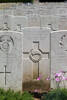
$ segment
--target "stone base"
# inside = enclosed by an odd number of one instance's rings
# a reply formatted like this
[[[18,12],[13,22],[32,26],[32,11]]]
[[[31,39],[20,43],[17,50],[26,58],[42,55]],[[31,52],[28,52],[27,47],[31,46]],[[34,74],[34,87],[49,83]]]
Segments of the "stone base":
[[[49,91],[50,87],[50,83],[49,82],[45,82],[41,80],[40,81],[36,80],[31,80],[33,81],[28,81],[23,83],[23,91],[28,91],[35,92],[39,92],[40,93]]]

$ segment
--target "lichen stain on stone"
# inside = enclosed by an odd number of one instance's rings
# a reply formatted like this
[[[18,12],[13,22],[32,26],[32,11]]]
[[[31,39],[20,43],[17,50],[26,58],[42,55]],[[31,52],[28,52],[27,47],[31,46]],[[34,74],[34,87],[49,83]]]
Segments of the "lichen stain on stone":
[[[45,81],[41,80],[40,81],[34,80],[30,81],[28,81],[23,83],[23,91],[29,91],[34,92],[36,89],[40,92],[44,92],[49,90],[50,88],[50,82],[49,81]]]

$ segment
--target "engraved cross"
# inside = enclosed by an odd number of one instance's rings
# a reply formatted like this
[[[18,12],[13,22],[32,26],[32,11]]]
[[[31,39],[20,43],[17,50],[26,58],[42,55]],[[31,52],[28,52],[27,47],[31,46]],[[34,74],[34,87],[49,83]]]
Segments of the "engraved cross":
[[[7,74],[10,74],[11,72],[6,71],[7,66],[6,65],[4,66],[5,70],[4,72],[0,72],[1,74],[4,73],[5,75],[5,86],[7,82]]]
[[[33,78],[35,79],[40,76],[38,75],[40,74],[39,71],[39,63],[42,57],[42,55],[47,55],[49,59],[49,52],[44,52],[40,49],[40,45],[39,41],[33,41],[33,49],[32,49],[28,52],[23,52],[23,54],[28,54],[30,59],[33,63]]]

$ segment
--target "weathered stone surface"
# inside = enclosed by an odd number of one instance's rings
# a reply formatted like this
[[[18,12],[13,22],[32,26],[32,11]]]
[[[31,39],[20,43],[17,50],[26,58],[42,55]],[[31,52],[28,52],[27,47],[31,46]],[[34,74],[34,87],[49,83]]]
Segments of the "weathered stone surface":
[[[21,32],[23,28],[28,26],[28,20],[26,16],[18,16],[8,15],[4,15],[4,14],[0,16],[0,21],[1,19],[0,24],[0,30],[9,30]]]
[[[36,87],[35,86],[35,90],[39,81],[36,80],[41,74],[42,78],[42,82],[39,84],[42,86],[42,90],[44,86],[45,83],[45,87],[47,82],[46,80],[45,80],[48,75],[50,75],[50,60],[49,56],[50,52],[50,47],[51,45],[51,76],[52,78],[52,74],[55,70],[57,72],[59,69],[64,70],[66,70],[67,63],[66,62],[67,57],[66,48],[67,48],[66,43],[67,41],[65,36],[65,41],[63,36],[67,35],[66,31],[59,31],[57,30],[67,30],[67,4],[65,3],[46,3],[28,4],[30,3],[26,4],[20,3],[22,4],[15,4],[13,8],[2,10],[0,12],[0,37],[3,33],[4,36],[6,33],[8,38],[9,36],[7,35],[11,35],[15,42],[16,43],[15,48],[12,48],[11,41],[10,44],[11,46],[9,54],[8,52],[8,57],[3,49],[7,49],[8,44],[1,45],[4,46],[0,48],[1,52],[0,50],[0,66],[1,64],[0,70],[1,72],[0,73],[1,85],[0,87],[9,88],[9,87],[13,89],[21,90],[22,86],[20,85],[22,81],[22,78],[20,81],[19,77],[21,76],[21,68],[23,68],[23,81],[27,83],[25,83],[25,87],[28,86],[28,83],[29,83],[29,87],[30,89],[30,85],[34,84]],[[20,64],[22,63],[21,58],[23,54],[23,63],[22,67],[19,67],[19,71],[17,66],[21,66]],[[24,32],[24,36],[25,37],[21,38],[23,36],[18,33],[22,31]],[[58,31],[57,32],[51,33],[51,39],[50,38],[50,29],[49,28],[53,31]],[[19,45],[22,45],[22,40],[23,42],[23,53],[21,52],[22,46]],[[14,31],[18,31],[16,32],[11,32],[10,34],[9,30]],[[5,74],[4,72],[6,69],[8,73]],[[15,84],[18,80],[18,84],[16,86]],[[14,72],[14,66],[15,66],[16,70]],[[51,87],[53,87],[53,85],[51,82]],[[25,27],[30,27],[32,28],[25,28]],[[61,41],[61,38],[63,38],[63,41]],[[43,27],[50,27],[47,28],[43,28]],[[50,45],[50,40],[51,40],[51,44]],[[1,40],[0,44],[2,42]],[[5,31],[7,32],[2,32]],[[18,52],[17,50],[18,47]],[[9,59],[6,58],[8,58],[9,56]],[[7,64],[5,63],[8,62]],[[4,79],[4,75],[5,77]],[[64,48],[66,49],[63,49]],[[20,54],[19,53],[20,51]],[[19,57],[20,56],[20,59]],[[4,66],[6,67],[3,67]]]
[[[6,89],[10,88],[16,90],[16,91],[19,90],[21,91],[22,89],[22,71],[23,73],[22,66],[22,34],[20,32],[8,31],[0,31],[0,88],[4,88]]]
[[[22,27],[23,28],[28,26],[28,20],[26,16],[11,16],[13,26],[12,24],[12,30],[18,31],[22,31]]]
[[[35,27],[40,26],[40,16],[38,15],[33,14],[35,15],[29,15],[28,18],[28,27],[32,27],[30,26]]]
[[[46,77],[50,74],[50,65],[49,67],[50,59],[50,55],[49,57],[50,53],[50,41],[49,43],[50,39],[50,29],[48,28],[43,28],[33,27],[29,28],[25,28],[23,31],[24,35],[23,36],[23,81],[25,82],[29,82],[29,80],[31,85],[32,80],[34,84],[34,80],[38,81],[36,80],[40,75],[41,79],[42,80],[45,82]],[[37,88],[36,85],[35,83],[35,87]]]
[[[51,35],[51,78],[53,78],[53,74],[57,72],[63,71],[67,71],[67,31],[55,31],[57,32],[52,32]],[[55,88],[56,84],[52,82],[54,82],[55,81],[51,81],[51,87],[54,88]],[[59,85],[63,87],[64,84],[62,83]],[[67,87],[67,82],[65,82],[65,83]]]
[[[58,21],[59,24],[58,29],[61,30],[67,30],[67,16],[63,15],[65,16],[60,16],[59,19],[59,23]]]

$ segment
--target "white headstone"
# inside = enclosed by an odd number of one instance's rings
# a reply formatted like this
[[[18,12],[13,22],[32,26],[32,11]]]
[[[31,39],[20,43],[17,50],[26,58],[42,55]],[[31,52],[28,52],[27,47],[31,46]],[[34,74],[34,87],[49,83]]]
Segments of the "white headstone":
[[[4,32],[6,31],[0,31],[0,87],[6,89],[10,88],[16,91],[18,90],[21,91],[22,89],[22,71],[23,73],[22,66],[22,34],[20,32],[8,31]]]
[[[4,21],[3,15],[0,15],[0,31],[2,29],[3,25],[3,19]]]
[[[67,30],[67,16],[65,15],[61,16],[63,15],[58,15],[60,16],[55,16],[51,17],[52,21],[51,24],[52,22],[52,28],[55,30]]]
[[[62,15],[64,16],[59,16],[59,21],[58,22],[59,24],[58,29],[61,30],[67,30],[67,15]]]
[[[61,71],[67,71],[67,31],[55,31],[57,32],[52,32],[51,35],[51,78],[55,77],[53,76],[55,72],[56,73],[57,73]],[[56,83],[52,83],[54,82],[56,82],[52,80],[51,82],[51,86],[52,88],[56,88]],[[63,86],[63,83],[61,82],[60,86],[64,87]],[[67,80],[65,84],[66,84],[67,87]]]
[[[28,27],[28,20],[26,16],[11,16],[12,24],[11,30],[18,31],[20,31],[18,32],[22,31],[22,28],[27,27]]]
[[[37,26],[35,27],[40,26],[40,16],[36,14],[32,15],[34,14],[32,14],[28,16],[28,27],[32,27],[35,26],[33,27]]]
[[[4,15],[4,14],[0,16],[0,30],[11,30],[12,22],[14,20],[12,20],[10,15]]]
[[[43,27],[50,27],[49,24],[51,24],[51,19],[50,21],[51,17],[52,16],[45,15],[47,16],[40,15],[40,26]]]
[[[50,55],[49,57],[50,53],[50,41],[49,43],[50,39],[50,29],[48,28],[30,27],[32,28],[24,28],[23,33],[24,33],[23,38],[23,80],[24,82],[28,82],[36,80],[40,75],[42,79],[46,84],[46,79],[49,74],[50,76],[50,65],[49,67],[50,59]],[[36,88],[36,85],[35,86]]]

